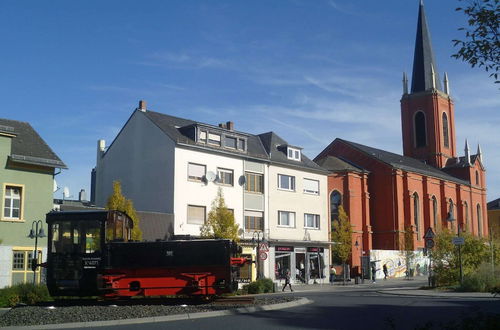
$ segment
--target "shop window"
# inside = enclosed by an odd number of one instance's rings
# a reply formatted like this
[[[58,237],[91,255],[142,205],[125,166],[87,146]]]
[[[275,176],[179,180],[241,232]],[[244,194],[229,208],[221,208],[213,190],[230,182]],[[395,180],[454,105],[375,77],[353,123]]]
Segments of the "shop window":
[[[188,205],[187,214],[187,223],[190,224],[202,225],[205,224],[206,216],[206,209],[204,206]]]
[[[293,274],[291,267],[291,256],[292,252],[276,252],[275,255],[275,278],[278,279],[284,279],[286,275],[287,271],[289,271]]]
[[[207,166],[198,164],[192,163],[188,163],[188,180],[197,181],[202,181],[206,173],[206,167]]]
[[[234,174],[233,170],[228,169],[218,168],[217,171],[217,177],[218,181],[216,181],[220,184],[233,186],[234,182]]]
[[[284,190],[295,191],[295,177],[286,175],[278,174],[278,188]]]
[[[12,275],[11,281],[12,285],[23,283],[33,283],[33,273],[35,276],[35,283],[40,283],[40,275],[41,267],[38,267],[35,273],[31,270],[31,264],[33,257],[33,250],[13,250],[13,259],[11,277]],[[42,251],[38,250],[37,263],[40,264],[42,260]]]
[[[259,193],[263,193],[264,191],[264,182],[263,178],[264,178],[263,174],[247,172],[245,172],[245,177],[246,181],[245,186],[245,191]]]
[[[294,227],[295,225],[295,213],[293,212],[283,211],[279,211],[278,214],[278,225],[281,226],[290,227]]]
[[[22,186],[16,186],[6,185],[4,193],[4,201],[3,218],[6,219],[18,220],[22,219],[21,209],[22,203]]]
[[[319,195],[319,180],[305,179],[303,181],[303,192],[308,194]]]
[[[324,272],[324,253],[319,251],[321,249],[317,248],[312,248],[318,252],[309,252],[308,254],[309,266],[309,275],[311,279],[316,279],[323,278],[325,277]],[[311,251],[310,247],[308,250]]]

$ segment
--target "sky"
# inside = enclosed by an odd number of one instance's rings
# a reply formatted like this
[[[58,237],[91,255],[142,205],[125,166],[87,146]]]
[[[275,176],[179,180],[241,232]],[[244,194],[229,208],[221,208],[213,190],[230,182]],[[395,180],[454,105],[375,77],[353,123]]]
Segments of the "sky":
[[[58,187],[55,198],[62,198],[63,187],[68,187],[74,200],[82,188],[90,198],[90,171],[95,166],[97,139],[105,139],[108,146],[143,98],[150,110],[215,125],[232,120],[236,130],[256,134],[273,131],[291,144],[301,146],[308,157],[313,158],[336,137],[401,154],[402,150],[400,111],[403,71],[411,76],[419,0],[310,0],[196,1],[184,0],[159,1],[137,0],[35,1],[1,0],[0,5],[0,41],[2,48],[0,59],[0,117],[29,122],[69,168],[56,176]],[[487,174],[488,201],[500,197],[500,96],[499,89],[485,71],[449,57],[456,51],[451,40],[464,36],[458,28],[466,25],[466,17],[454,9],[461,4],[458,0],[425,0],[425,8],[439,73],[448,72],[451,95],[455,103],[457,150],[462,156],[466,137],[474,154],[480,142]]]

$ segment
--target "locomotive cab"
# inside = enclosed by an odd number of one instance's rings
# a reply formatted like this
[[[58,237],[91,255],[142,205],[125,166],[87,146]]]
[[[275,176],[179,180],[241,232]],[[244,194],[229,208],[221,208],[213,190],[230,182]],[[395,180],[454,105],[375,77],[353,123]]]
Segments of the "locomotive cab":
[[[132,221],[127,215],[118,211],[101,211],[78,211],[50,212],[46,218],[49,230],[48,241],[47,274],[47,285],[52,296],[65,295],[88,296],[101,294],[97,291],[100,286],[98,282],[100,273],[105,266],[106,253],[105,248],[107,241],[128,241],[131,235]]]

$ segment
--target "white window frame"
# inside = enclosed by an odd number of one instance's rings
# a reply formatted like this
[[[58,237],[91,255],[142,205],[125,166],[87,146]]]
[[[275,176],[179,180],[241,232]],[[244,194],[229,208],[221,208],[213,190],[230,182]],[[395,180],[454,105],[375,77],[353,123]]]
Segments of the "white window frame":
[[[24,197],[25,189],[24,185],[5,183],[3,186],[3,190],[2,207],[0,215],[0,220],[11,221],[24,221],[24,205],[25,201]],[[19,196],[13,196],[11,195],[7,196],[7,189],[20,189]],[[19,200],[19,207],[14,207],[13,204],[15,200]],[[14,218],[13,213],[14,209],[18,209],[18,216]],[[5,216],[5,212],[8,208],[9,214]],[[9,200],[9,202],[6,201]],[[9,204],[9,206],[6,205]]]
[[[319,195],[320,191],[320,184],[319,180],[304,178],[303,181],[303,191],[305,194],[318,195]],[[313,182],[317,184],[317,189],[306,189],[308,188],[306,184],[306,182],[311,182],[311,186]]]
[[[300,149],[288,146],[287,149],[287,158],[291,160],[300,161],[301,161],[301,153]]]
[[[201,130],[200,129],[199,134],[198,142],[205,143],[207,143],[207,131]]]
[[[206,223],[207,216],[206,213],[206,208],[205,206],[189,204],[187,205],[186,222],[187,224],[200,225],[202,225]],[[200,219],[194,219],[191,217],[190,219],[190,211],[189,213],[190,207],[193,208],[203,209],[203,218],[201,222]]]
[[[225,136],[224,141],[224,147],[230,149],[234,149],[235,151],[238,147],[238,138],[233,136]],[[229,140],[234,140],[234,146],[228,146],[225,142]]]
[[[203,181],[203,178],[206,174],[206,165],[196,163],[188,162],[187,173],[188,182],[189,181],[194,181],[199,182]],[[204,175],[200,176],[191,175],[190,168],[190,166],[197,167],[195,166],[203,167],[203,174]]]
[[[294,228],[295,226],[295,222],[296,216],[295,212],[289,211],[278,211],[278,226],[281,227],[285,227]],[[288,224],[283,224],[282,219],[282,215],[284,215],[287,214],[288,216]]]
[[[218,177],[217,183],[221,185],[232,186],[234,186],[234,170],[225,168],[217,168],[217,179]],[[230,173],[231,175],[231,181],[233,182],[228,183],[223,181],[224,176],[220,174],[223,173]]]
[[[221,146],[221,134],[214,133],[208,132],[207,141],[208,144],[212,145]]]
[[[278,189],[288,191],[295,191],[296,186],[295,177],[295,176],[288,175],[284,174],[278,174]],[[281,186],[281,178],[284,177],[288,177],[288,184],[290,188],[286,188]]]
[[[304,228],[313,229],[320,229],[320,215],[318,214],[313,214],[305,213],[304,216]],[[309,226],[308,223],[308,217],[309,217],[312,216],[313,224],[313,226]]]

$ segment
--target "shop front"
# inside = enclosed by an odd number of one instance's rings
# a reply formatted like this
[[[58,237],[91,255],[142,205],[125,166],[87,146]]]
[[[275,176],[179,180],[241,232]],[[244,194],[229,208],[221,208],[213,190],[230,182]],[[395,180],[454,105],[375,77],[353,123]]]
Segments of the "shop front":
[[[328,250],[321,246],[305,246],[283,245],[277,245],[271,248],[274,253],[274,281],[280,281],[284,279],[289,270],[291,278],[294,283],[301,283],[306,284],[317,283],[325,280],[328,267],[324,260],[328,260],[328,256],[324,254],[328,254]]]

